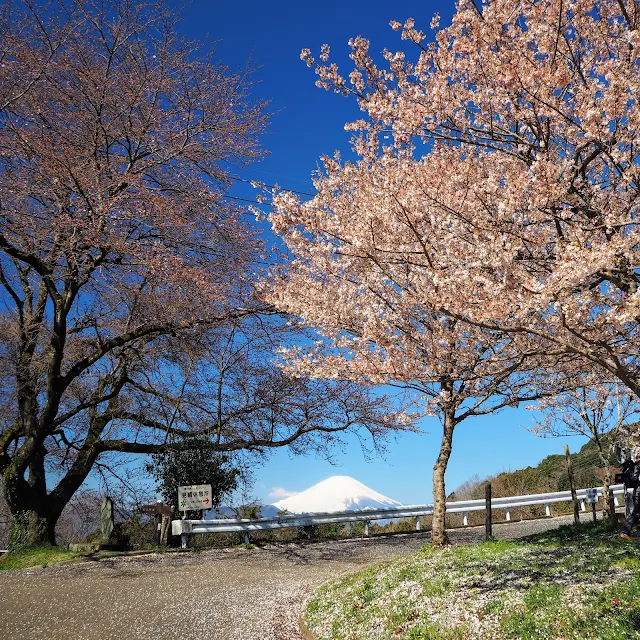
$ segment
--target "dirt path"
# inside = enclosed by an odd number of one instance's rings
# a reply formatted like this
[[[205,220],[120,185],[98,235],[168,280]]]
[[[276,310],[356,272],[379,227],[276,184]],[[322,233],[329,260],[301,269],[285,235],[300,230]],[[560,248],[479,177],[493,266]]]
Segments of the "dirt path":
[[[297,628],[301,602],[311,588],[329,578],[375,562],[413,552],[429,540],[429,533],[299,545],[284,545],[252,550],[235,550],[141,556],[13,572],[0,572],[0,639],[7,640],[29,639],[66,640],[128,640],[170,638],[174,640],[189,638],[223,640],[299,640]],[[519,537],[558,526],[572,520],[565,517],[494,526],[496,537]],[[473,543],[482,539],[485,529],[477,527],[449,532],[454,543]]]

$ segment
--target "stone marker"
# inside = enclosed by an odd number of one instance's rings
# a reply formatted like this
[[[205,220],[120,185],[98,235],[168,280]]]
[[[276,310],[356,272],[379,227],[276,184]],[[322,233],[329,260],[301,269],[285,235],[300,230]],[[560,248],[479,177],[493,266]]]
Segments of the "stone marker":
[[[101,502],[100,519],[100,542],[83,542],[73,543],[68,546],[70,550],[77,553],[94,553],[101,550],[121,550],[121,545],[119,545],[111,538],[114,530],[113,503],[109,497],[104,497]]]
[[[114,529],[113,510],[113,501],[108,497],[104,497],[101,506],[101,531],[103,544],[109,544]]]

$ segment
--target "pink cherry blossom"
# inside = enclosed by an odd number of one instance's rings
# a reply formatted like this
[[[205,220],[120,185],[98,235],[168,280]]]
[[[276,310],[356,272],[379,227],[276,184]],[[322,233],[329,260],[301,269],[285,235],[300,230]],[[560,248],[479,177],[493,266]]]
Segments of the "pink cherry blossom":
[[[640,4],[629,0],[538,0],[534,2],[494,0],[479,6],[470,0],[461,0],[451,23],[428,42],[412,20],[390,23],[411,46],[404,52],[384,51],[379,64],[362,36],[349,41],[354,69],[344,76],[332,60],[315,62],[308,51],[302,57],[315,68],[318,86],[355,98],[364,116],[351,124],[355,160],[324,158],[314,181],[317,194],[306,203],[291,194],[274,193],[271,221],[293,256],[288,272],[280,274],[271,301],[320,329],[326,344],[318,354],[293,354],[300,366],[313,368],[318,374],[390,382],[415,388],[427,397],[427,409],[454,423],[470,406],[479,412],[514,403],[566,372],[597,367],[605,378],[614,377],[640,396],[637,365],[640,300],[638,265],[639,154]],[[442,500],[444,488],[438,476],[452,451],[446,430],[434,479],[436,505]]]

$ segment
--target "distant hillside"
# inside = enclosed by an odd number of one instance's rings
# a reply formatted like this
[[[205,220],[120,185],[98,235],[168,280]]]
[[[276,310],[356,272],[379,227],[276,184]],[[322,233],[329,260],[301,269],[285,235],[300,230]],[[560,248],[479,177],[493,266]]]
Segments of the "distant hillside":
[[[476,477],[472,478],[461,485],[448,497],[449,500],[462,499],[474,499],[484,497],[484,486],[487,481],[492,482],[492,492],[495,497],[568,490],[569,486],[565,456],[561,454],[546,456],[537,466],[513,471],[503,472],[492,477],[483,479]],[[599,458],[596,444],[592,439],[577,452],[572,452],[572,459],[576,488],[592,487],[601,485],[604,469]],[[609,439],[605,436],[604,449],[606,453],[609,449]],[[614,459],[609,459],[613,468],[617,463]]]

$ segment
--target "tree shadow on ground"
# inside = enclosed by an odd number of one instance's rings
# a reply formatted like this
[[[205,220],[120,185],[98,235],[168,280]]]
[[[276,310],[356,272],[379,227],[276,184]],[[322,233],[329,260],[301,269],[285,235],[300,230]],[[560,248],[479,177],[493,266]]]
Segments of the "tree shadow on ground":
[[[486,593],[506,589],[525,590],[534,584],[570,586],[579,583],[586,586],[599,584],[626,573],[631,573],[631,568],[625,571],[615,564],[621,561],[631,559],[640,561],[640,547],[623,546],[612,534],[610,538],[602,537],[595,540],[585,540],[569,546],[552,546],[542,545],[538,548],[529,549],[512,557],[508,555],[494,560],[476,561],[468,564],[464,568],[471,574],[464,582],[465,586]]]

